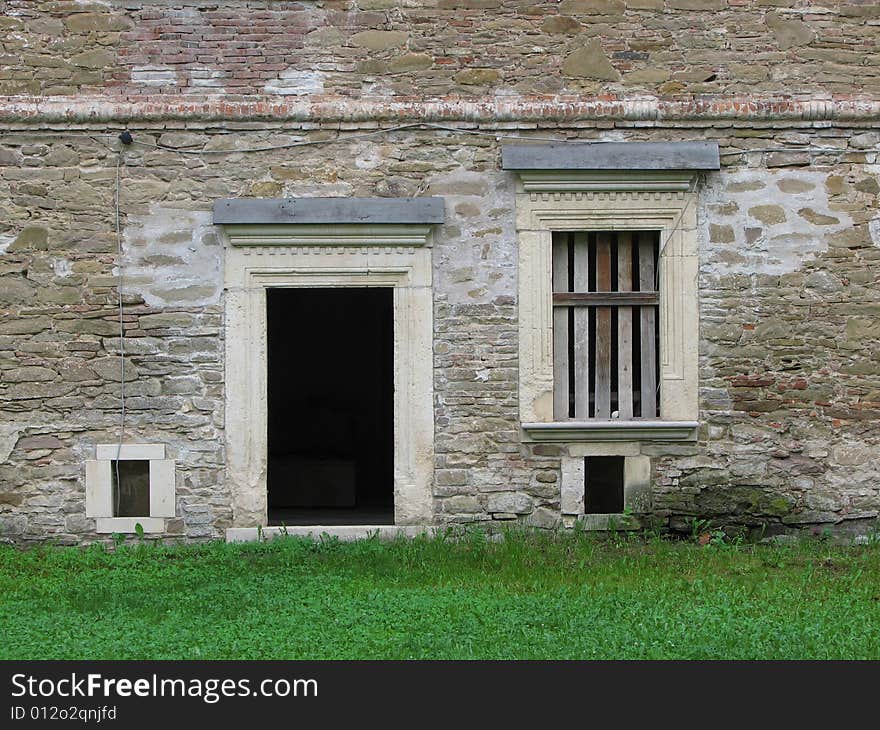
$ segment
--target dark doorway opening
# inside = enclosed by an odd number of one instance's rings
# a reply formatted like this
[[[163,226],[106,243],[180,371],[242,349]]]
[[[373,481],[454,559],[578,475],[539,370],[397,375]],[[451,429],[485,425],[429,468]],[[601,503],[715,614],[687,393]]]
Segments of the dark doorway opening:
[[[393,290],[389,288],[288,288],[267,290],[268,388],[268,517],[270,525],[347,524],[393,524]]]

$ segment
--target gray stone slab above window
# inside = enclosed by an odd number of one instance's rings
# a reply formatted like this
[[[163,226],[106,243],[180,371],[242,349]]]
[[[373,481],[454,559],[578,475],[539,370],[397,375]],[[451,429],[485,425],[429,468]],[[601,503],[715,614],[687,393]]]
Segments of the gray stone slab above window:
[[[391,225],[395,224],[410,225],[443,223],[445,218],[444,198],[436,197],[406,198],[287,198],[283,199],[239,198],[215,200],[213,224],[231,225],[253,224],[286,224]]]
[[[614,171],[637,170],[716,170],[721,167],[717,142],[561,142],[538,144],[509,144],[502,147],[502,168],[509,170],[610,170]]]

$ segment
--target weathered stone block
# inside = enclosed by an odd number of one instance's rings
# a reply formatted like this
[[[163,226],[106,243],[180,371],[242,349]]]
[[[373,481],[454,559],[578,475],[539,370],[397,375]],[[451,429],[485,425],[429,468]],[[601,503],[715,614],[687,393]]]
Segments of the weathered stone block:
[[[644,68],[624,74],[622,78],[623,83],[627,85],[648,84],[659,84],[668,80],[670,76],[670,72],[664,69],[648,68]]]
[[[576,15],[580,14],[591,15],[619,15],[623,13],[625,9],[625,5],[624,0],[562,0],[559,6],[559,12],[564,15]]]
[[[48,232],[45,227],[35,226],[28,226],[23,229],[9,246],[7,251],[12,252],[16,252],[32,250],[48,250]]]
[[[801,20],[792,18],[787,19],[772,11],[765,16],[765,23],[772,30],[780,51],[809,44],[816,36],[808,25]]]
[[[621,78],[602,48],[600,40],[592,39],[585,45],[567,56],[562,66],[562,71],[565,76],[602,80],[617,80]]]
[[[119,324],[109,320],[94,318],[84,319],[58,320],[55,323],[56,329],[60,331],[78,334],[86,334],[104,336],[108,336],[119,335]]]
[[[57,437],[49,435],[42,435],[38,436],[24,437],[17,442],[16,448],[24,450],[51,449],[63,448],[64,445]]]
[[[444,511],[450,513],[474,513],[483,512],[478,498],[474,496],[459,495],[444,499],[442,503]]]
[[[840,223],[840,219],[833,216],[823,214],[816,211],[811,208],[802,208],[798,210],[798,214],[803,218],[812,224],[821,226],[830,225],[834,225]]]
[[[560,517],[558,513],[545,507],[539,507],[525,518],[525,522],[527,525],[541,529],[546,529],[550,530],[554,529],[559,525]]]
[[[92,69],[105,69],[115,65],[116,57],[112,51],[95,49],[85,51],[75,55],[70,58],[70,62],[74,65]]]
[[[495,83],[501,77],[496,69],[466,69],[457,73],[454,78],[457,83],[464,85],[477,85],[481,86]]]
[[[582,25],[574,18],[561,15],[557,16],[550,16],[545,19],[541,26],[543,32],[553,35],[575,35],[582,30]]]
[[[64,19],[64,24],[67,29],[74,33],[101,32],[101,33],[128,30],[133,26],[132,20],[123,13],[107,13],[73,13]]]
[[[185,313],[170,312],[168,313],[163,313],[144,315],[140,316],[138,321],[141,329],[147,330],[154,329],[183,328],[190,327],[193,323],[193,315]]]
[[[123,366],[123,358],[117,357],[104,357],[95,359],[90,361],[89,366],[101,379],[118,382],[122,380],[123,374],[122,370]],[[126,381],[135,380],[139,374],[138,370],[130,360],[124,359],[124,375]]]
[[[408,33],[397,31],[369,30],[356,33],[351,37],[351,41],[354,45],[366,48],[372,51],[378,52],[405,45],[408,39]]]
[[[748,214],[766,225],[772,225],[785,222],[786,218],[785,210],[780,205],[759,205],[748,209]]]
[[[414,53],[402,55],[393,59],[388,63],[388,68],[391,73],[407,73],[424,70],[430,68],[433,64],[433,59],[430,55],[422,53]]]
[[[735,241],[735,234],[732,226],[726,225],[710,224],[710,241],[717,243],[731,243]]]
[[[0,322],[0,334],[6,335],[37,334],[51,329],[52,325],[51,319],[47,316],[35,316]]]
[[[16,383],[25,382],[38,382],[54,380],[57,376],[56,372],[48,368],[37,366],[26,366],[2,371],[2,380],[6,382]]]
[[[508,492],[491,494],[488,499],[487,511],[491,513],[527,514],[533,509],[533,500],[527,495],[519,493]]]
[[[19,276],[0,276],[0,304],[22,304],[31,302],[35,297],[35,285],[23,277]]]
[[[467,484],[468,478],[468,474],[467,470],[461,469],[438,469],[435,475],[435,481],[438,486],[463,486]]]

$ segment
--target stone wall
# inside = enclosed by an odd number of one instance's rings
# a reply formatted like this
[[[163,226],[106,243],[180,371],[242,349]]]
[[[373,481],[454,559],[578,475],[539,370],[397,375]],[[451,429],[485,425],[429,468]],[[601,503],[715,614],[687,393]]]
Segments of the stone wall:
[[[497,94],[626,94],[681,95],[730,93],[871,94],[880,91],[880,63],[875,30],[880,8],[871,1],[838,0],[817,4],[800,0],[577,0],[530,2],[523,0],[330,0],[315,2],[181,0],[155,3],[126,0],[8,0],[0,3],[5,73],[0,78],[0,95],[68,95],[101,93],[108,88],[121,95],[226,93],[232,95],[310,95],[481,96]]]
[[[500,167],[504,134],[539,139],[718,140],[723,170],[704,175],[699,192],[701,324],[701,427],[699,444],[654,447],[652,516],[663,528],[684,529],[693,516],[770,532],[811,525],[864,531],[880,512],[880,301],[876,86],[877,4],[694,0],[533,3],[493,0],[323,2],[0,2],[4,32],[0,109],[0,540],[82,542],[97,538],[84,512],[83,462],[96,444],[117,439],[120,413],[120,346],[116,288],[123,274],[128,440],[163,441],[178,465],[178,518],[169,522],[169,535],[182,539],[220,538],[231,521],[231,502],[224,478],[222,246],[209,216],[213,199],[242,196],[444,196],[448,214],[434,241],[436,473],[435,508],[438,523],[522,521],[548,528],[558,521],[561,446],[522,444],[518,420],[515,177]],[[382,127],[428,120],[448,128],[408,129],[362,138]],[[121,242],[116,242],[114,197],[119,151]],[[244,150],[301,141],[326,143],[263,153]],[[116,135],[128,125],[137,143],[123,150]]]

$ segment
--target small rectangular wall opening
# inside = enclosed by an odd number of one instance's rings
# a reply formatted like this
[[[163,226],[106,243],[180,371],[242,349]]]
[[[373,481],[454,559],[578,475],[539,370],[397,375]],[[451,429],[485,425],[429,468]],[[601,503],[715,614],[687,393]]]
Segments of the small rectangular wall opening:
[[[270,525],[368,525],[393,524],[393,437],[393,289],[389,287],[347,288],[288,288],[267,290],[268,388],[268,520]]]
[[[585,458],[585,514],[618,514],[624,511],[624,456],[594,456]]]
[[[150,460],[129,460],[123,459],[110,461],[113,513],[113,517],[146,517],[150,515]]]

